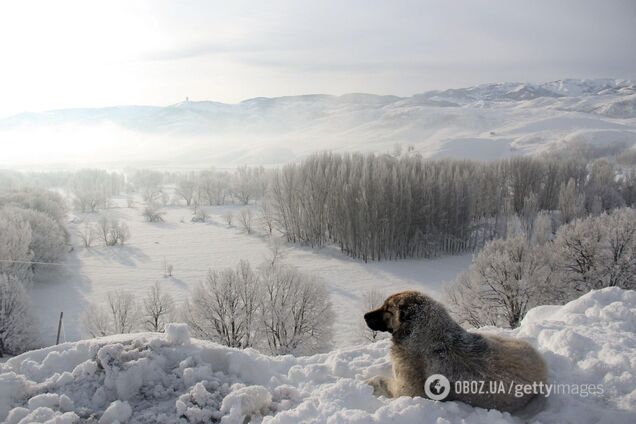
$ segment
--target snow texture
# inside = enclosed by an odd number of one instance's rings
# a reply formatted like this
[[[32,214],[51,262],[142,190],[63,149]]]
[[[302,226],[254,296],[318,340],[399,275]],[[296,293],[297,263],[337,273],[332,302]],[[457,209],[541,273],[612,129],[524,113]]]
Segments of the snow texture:
[[[241,351],[189,338],[187,330],[181,323],[169,326],[166,334],[146,333],[115,336],[64,344],[22,354],[0,365],[0,419],[8,423],[46,422],[69,423],[83,421],[105,423],[198,423],[202,422],[241,423],[456,423],[562,422],[567,423],[636,423],[636,292],[608,288],[592,292],[564,306],[543,306],[531,310],[516,331],[485,327],[482,331],[524,339],[535,345],[544,356],[549,366],[551,382],[561,384],[603,384],[604,395],[552,394],[533,416],[521,418],[497,411],[474,408],[458,402],[438,402],[420,398],[377,399],[365,381],[368,377],[390,374],[389,340],[308,357],[269,357],[250,349]]]

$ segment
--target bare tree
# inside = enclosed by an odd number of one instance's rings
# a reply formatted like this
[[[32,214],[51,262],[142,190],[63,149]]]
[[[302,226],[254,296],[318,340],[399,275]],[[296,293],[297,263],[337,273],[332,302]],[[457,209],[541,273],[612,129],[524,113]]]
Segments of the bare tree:
[[[271,235],[273,232],[275,221],[274,212],[267,199],[263,199],[263,200],[260,204],[260,214],[261,212],[260,220],[265,230]]]
[[[127,240],[128,241],[130,239],[131,235],[128,225],[125,222],[121,221],[114,225],[113,229],[115,238],[119,244],[123,246]]]
[[[79,237],[82,241],[84,247],[89,248],[93,245],[92,244],[98,236],[98,232],[97,227],[93,224],[86,222],[84,222],[82,226],[78,229],[77,233]]]
[[[271,354],[311,354],[329,349],[332,338],[333,313],[328,293],[323,283],[317,279],[303,274],[292,268],[280,266],[266,268],[263,272],[261,284],[264,292],[262,296],[262,319],[267,347]]]
[[[248,264],[243,262],[235,269],[228,268],[220,272],[210,271],[205,282],[201,283],[194,289],[191,299],[185,304],[184,317],[196,336],[218,342],[227,346],[244,348],[253,346],[255,339],[256,327],[258,323],[255,318],[258,298],[256,278]]]
[[[84,312],[82,315],[82,321],[85,332],[93,338],[115,334],[116,332],[114,328],[111,315],[105,306],[95,304],[91,304]]]
[[[139,322],[139,310],[133,296],[129,292],[123,291],[117,291],[113,292],[109,292],[107,296],[108,307],[111,317],[114,333],[119,334],[130,333],[136,328]]]
[[[238,220],[242,228],[249,234],[251,234],[253,230],[253,214],[250,208],[245,207],[240,210],[238,216]]]
[[[143,300],[143,305],[144,325],[147,330],[155,332],[163,332],[166,324],[174,312],[174,302],[172,297],[168,294],[162,293],[161,288],[157,281],[154,286],[150,289],[148,294]]]

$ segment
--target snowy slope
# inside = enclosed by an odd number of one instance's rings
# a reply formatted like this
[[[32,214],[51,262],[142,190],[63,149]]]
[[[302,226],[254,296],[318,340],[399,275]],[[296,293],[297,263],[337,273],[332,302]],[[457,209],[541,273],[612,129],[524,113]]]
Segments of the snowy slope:
[[[636,143],[636,85],[631,81],[603,79],[599,80],[562,80],[543,84],[515,83],[486,84],[473,87],[428,92],[405,98],[367,94],[327,95],[309,95],[250,99],[237,104],[226,104],[208,101],[187,101],[165,107],[147,106],[125,106],[90,109],[57,110],[41,113],[25,113],[0,120],[0,140],[13,140],[16,147],[1,159],[0,165],[37,162],[102,163],[104,156],[117,163],[153,163],[195,166],[234,166],[240,164],[280,164],[299,159],[318,150],[387,152],[396,144],[413,145],[416,151],[428,157],[473,157],[476,150],[484,160],[542,152],[571,141],[576,131],[579,141],[598,130],[605,130],[602,143],[614,143],[618,138],[627,140],[627,147]]]
[[[494,410],[489,411],[454,402],[441,403],[420,398],[377,399],[364,381],[368,377],[390,373],[387,342],[344,349],[309,357],[268,357],[251,350],[240,351],[189,338],[185,325],[174,324],[165,335],[148,333],[111,337],[65,344],[23,354],[0,365],[0,417],[8,423],[45,422],[135,422],[158,423],[188,422],[259,423],[507,423],[511,422],[576,423],[634,423],[636,417],[636,292],[610,288],[588,294],[562,307],[544,306],[530,311],[520,328],[510,332],[490,327],[484,331],[525,339],[537,347],[544,356],[549,366],[551,383],[603,385],[604,395],[552,394],[536,415],[522,419]]]
[[[99,243],[87,250],[75,236],[80,224],[72,222],[68,225],[74,249],[65,261],[65,266],[49,270],[39,276],[30,293],[38,320],[42,344],[49,345],[55,341],[59,312],[64,311],[64,340],[75,341],[84,338],[81,314],[93,302],[104,305],[109,291],[126,290],[141,300],[156,282],[178,302],[189,296],[193,287],[205,279],[208,269],[219,270],[234,266],[241,260],[248,260],[255,267],[264,262],[270,253],[268,248],[269,238],[262,234],[264,230],[257,228],[257,233],[249,235],[235,226],[228,228],[221,216],[229,210],[237,213],[241,206],[205,207],[211,219],[206,224],[189,222],[193,212],[185,207],[167,207],[164,223],[146,223],[141,215],[141,209],[125,208],[125,199],[118,199],[116,203],[123,206],[107,210],[108,214],[126,222],[132,235],[126,246],[106,247]],[[337,320],[335,327],[335,346],[342,347],[356,342],[363,324],[361,316],[362,295],[368,290],[374,289],[387,294],[398,290],[421,289],[436,297],[443,283],[453,280],[458,273],[468,269],[472,255],[450,256],[429,260],[408,260],[380,262],[365,264],[344,255],[335,248],[314,249],[288,245],[284,249],[283,261],[305,273],[318,276],[325,281]],[[163,278],[163,259],[174,266],[173,278]],[[82,219],[97,220],[96,214],[85,214]]]

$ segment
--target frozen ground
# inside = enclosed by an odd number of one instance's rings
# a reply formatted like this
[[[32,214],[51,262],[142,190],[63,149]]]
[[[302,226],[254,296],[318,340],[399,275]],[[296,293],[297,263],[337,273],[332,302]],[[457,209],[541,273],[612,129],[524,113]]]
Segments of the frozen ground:
[[[420,398],[377,399],[363,380],[372,376],[389,374],[388,342],[335,350],[330,353],[301,358],[264,356],[252,350],[240,351],[197,340],[191,340],[184,325],[174,324],[163,334],[146,333],[117,336],[65,344],[23,354],[0,365],[0,419],[10,424],[39,422],[160,423],[190,422],[253,423],[461,423],[636,423],[636,292],[609,288],[588,294],[564,306],[545,306],[530,311],[519,329],[512,331],[490,328],[485,331],[524,339],[536,346],[548,363],[551,383],[569,387],[569,393],[550,394],[540,410],[520,418],[494,410],[485,410],[454,402],[438,402]],[[593,384],[604,393],[585,396],[571,388]]]
[[[32,289],[32,297],[42,332],[42,340],[46,346],[54,342],[60,310],[64,312],[64,335],[66,340],[72,341],[82,339],[81,312],[92,302],[103,302],[108,292],[121,289],[134,293],[137,299],[141,299],[156,281],[178,301],[188,296],[191,287],[204,279],[209,268],[218,269],[236,265],[240,259],[247,259],[255,266],[263,263],[269,254],[269,238],[262,235],[248,235],[235,226],[228,228],[221,216],[229,207],[210,207],[211,221],[205,224],[190,222],[192,211],[184,207],[166,208],[165,223],[148,223],[143,220],[140,209],[121,207],[108,210],[110,214],[128,222],[133,238],[124,246],[106,247],[97,242],[92,248],[83,248],[79,240],[73,239],[74,248],[63,267],[52,268],[41,274]],[[340,254],[338,250],[329,248],[317,250],[295,246],[286,246],[283,261],[304,271],[322,277],[328,286],[336,315],[335,336],[336,346],[347,346],[356,342],[362,320],[360,297],[365,290],[375,289],[388,293],[409,288],[422,290],[435,296],[443,283],[453,279],[457,273],[467,268],[471,259],[470,255],[440,258],[433,260],[412,260],[364,264]],[[173,278],[163,278],[163,259],[174,266]],[[78,224],[71,223],[68,228],[72,234],[77,230]],[[96,215],[85,215],[84,219],[95,220]]]

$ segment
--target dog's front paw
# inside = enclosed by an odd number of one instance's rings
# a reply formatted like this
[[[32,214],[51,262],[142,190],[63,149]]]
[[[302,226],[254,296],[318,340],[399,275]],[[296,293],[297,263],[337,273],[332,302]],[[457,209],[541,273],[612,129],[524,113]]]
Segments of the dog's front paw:
[[[382,396],[391,397],[389,390],[389,384],[386,378],[380,376],[376,376],[367,380],[366,383],[373,387],[373,394],[376,396]]]

